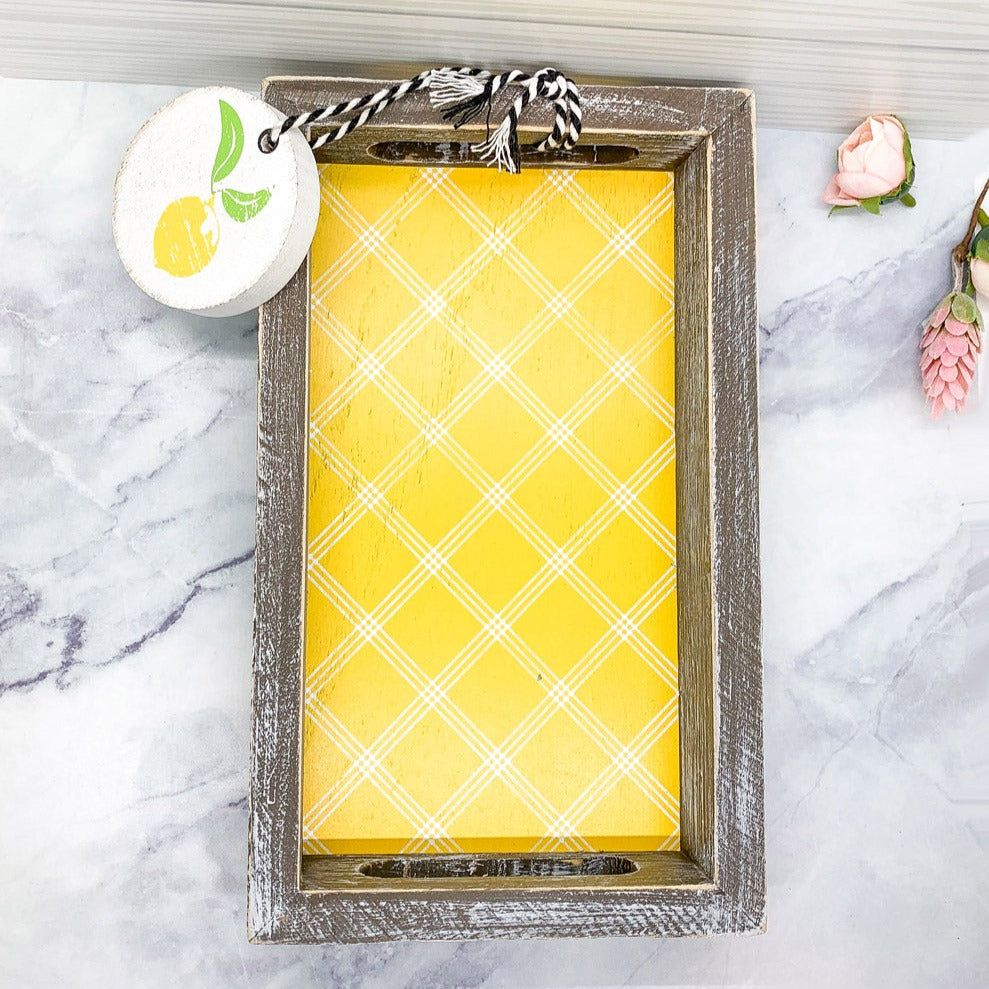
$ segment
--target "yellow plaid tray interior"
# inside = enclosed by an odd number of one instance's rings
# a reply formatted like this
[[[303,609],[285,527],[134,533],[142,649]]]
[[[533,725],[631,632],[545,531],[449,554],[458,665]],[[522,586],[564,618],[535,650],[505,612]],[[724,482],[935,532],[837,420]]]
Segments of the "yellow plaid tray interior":
[[[312,250],[303,809],[304,851],[315,853],[628,850],[669,849],[680,845],[676,602],[672,174],[652,171],[528,169],[515,177],[480,168],[321,165],[322,210]]]

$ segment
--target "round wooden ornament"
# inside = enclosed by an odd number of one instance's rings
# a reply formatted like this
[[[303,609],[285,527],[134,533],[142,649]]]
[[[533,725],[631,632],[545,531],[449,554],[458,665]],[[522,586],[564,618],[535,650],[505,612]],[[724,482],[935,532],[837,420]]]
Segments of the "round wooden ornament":
[[[160,109],[139,131],[126,152],[116,179],[113,213],[114,238],[124,266],[136,284],[150,296],[168,306],[208,316],[229,316],[247,311],[270,299],[286,284],[305,259],[315,233],[320,201],[317,167],[312,152],[301,130],[287,131],[272,152],[263,154],[258,145],[259,134],[282,123],[285,116],[255,96],[229,87],[209,87],[188,92]]]

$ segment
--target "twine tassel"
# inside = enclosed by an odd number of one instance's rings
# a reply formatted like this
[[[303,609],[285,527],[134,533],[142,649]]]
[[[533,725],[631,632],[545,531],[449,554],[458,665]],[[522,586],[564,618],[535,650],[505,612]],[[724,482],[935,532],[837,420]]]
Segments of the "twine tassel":
[[[511,110],[499,126],[486,141],[471,145],[471,150],[479,155],[482,161],[496,165],[499,170],[515,174],[520,173],[520,151],[517,133],[517,118]]]
[[[491,77],[491,73],[481,70],[441,68],[432,73],[429,86],[429,96],[431,105],[438,110],[450,110],[461,104],[472,101],[486,94],[487,84]]]

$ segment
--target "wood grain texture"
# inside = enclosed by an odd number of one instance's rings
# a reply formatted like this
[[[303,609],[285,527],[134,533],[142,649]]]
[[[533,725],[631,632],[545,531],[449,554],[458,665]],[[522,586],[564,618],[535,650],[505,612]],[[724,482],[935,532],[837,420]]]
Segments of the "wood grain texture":
[[[678,472],[683,799],[683,852],[629,855],[637,869],[616,875],[381,878],[359,871],[368,858],[301,856],[300,795],[301,736],[308,273],[305,267],[261,314],[258,475],[258,531],[249,931],[254,941],[296,942],[508,937],[693,935],[759,931],[764,921],[760,611],[758,555],[757,374],[753,112],[751,94],[741,90],[668,87],[588,87],[588,133],[639,150],[634,167],[676,169],[677,416]],[[389,125],[357,133],[330,150],[337,160],[368,162],[367,147],[380,140],[452,141],[450,128],[436,127],[425,100],[411,100]],[[283,110],[343,99],[381,85],[377,80],[274,80],[265,95]]]
[[[677,468],[679,647],[681,743],[681,848],[714,879],[716,870],[715,791],[714,657],[712,588],[711,469],[711,263],[710,142],[706,142],[680,164],[676,177],[675,221],[675,288]]]
[[[989,125],[989,78],[983,70],[989,50],[989,8],[978,0],[937,0],[922,4],[901,0],[864,4],[841,0],[812,4],[797,0],[710,0],[649,3],[644,0],[578,0],[562,5],[529,1],[491,0],[482,5],[463,0],[424,0],[414,5],[393,0],[196,0],[34,0],[0,0],[0,74],[49,78],[102,79],[199,85],[223,83],[254,89],[261,78],[280,73],[338,75],[353,71],[405,75],[417,62],[536,67],[554,63],[571,73],[643,80],[721,81],[758,90],[762,122],[772,126],[848,130],[868,112],[887,110],[901,113],[918,136],[962,136]]]

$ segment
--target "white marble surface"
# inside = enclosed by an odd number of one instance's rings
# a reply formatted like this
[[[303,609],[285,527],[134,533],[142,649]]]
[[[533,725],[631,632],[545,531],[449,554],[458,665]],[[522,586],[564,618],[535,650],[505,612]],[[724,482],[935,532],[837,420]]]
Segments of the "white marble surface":
[[[769,931],[763,937],[685,941],[530,942],[299,948],[251,947],[245,935],[246,805],[251,654],[256,318],[211,321],[162,310],[129,283],[113,251],[108,217],[115,166],[135,129],[172,89],[0,81],[0,675],[0,987],[297,987],[715,985],[977,987],[989,980],[989,414],[985,401],[957,420],[930,423],[919,395],[916,363],[919,322],[945,289],[947,248],[960,236],[975,174],[989,168],[989,134],[961,144],[916,141],[918,208],[827,219],[816,198],[829,173],[833,135],[759,132],[762,471]]]

